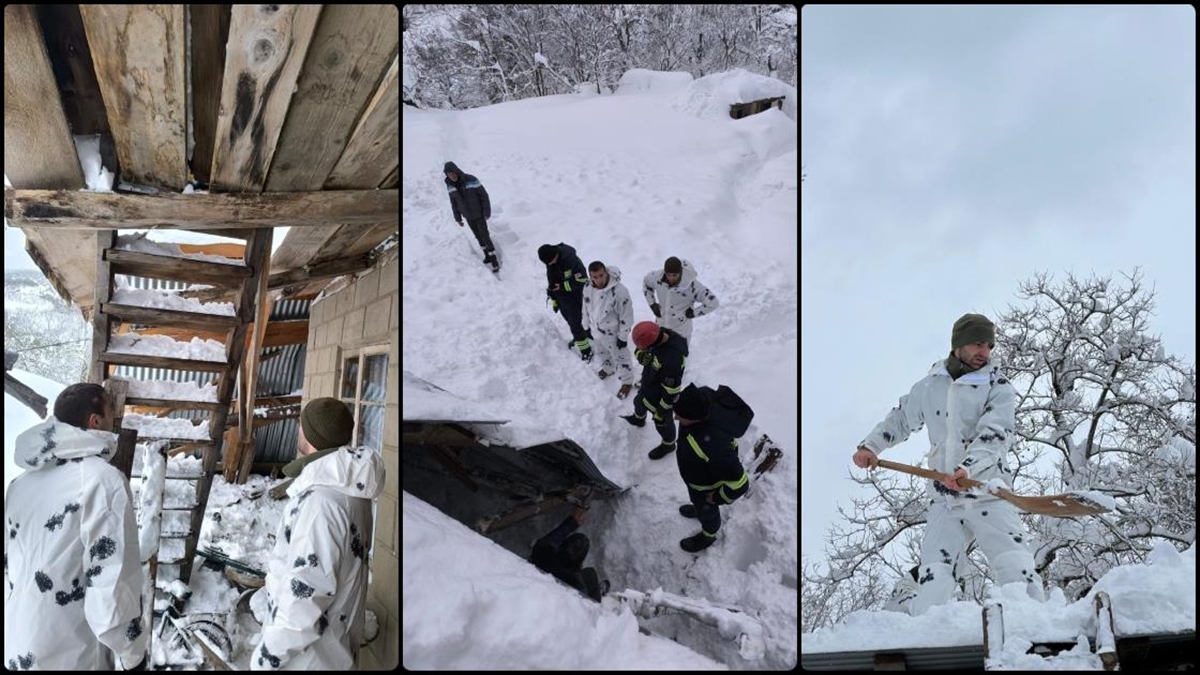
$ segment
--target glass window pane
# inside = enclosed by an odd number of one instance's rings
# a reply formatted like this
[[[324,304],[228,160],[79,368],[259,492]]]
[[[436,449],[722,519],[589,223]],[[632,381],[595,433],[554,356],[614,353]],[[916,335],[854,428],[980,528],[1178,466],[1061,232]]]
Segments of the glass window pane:
[[[388,359],[387,354],[365,356],[365,365],[362,400],[367,401],[383,402],[386,394]]]
[[[384,406],[378,405],[363,405],[358,430],[358,445],[370,448],[377,451],[382,451],[384,424]]]
[[[354,357],[345,360],[343,369],[342,390],[341,397],[353,398],[357,395],[355,391],[357,384],[359,366],[358,357]]]

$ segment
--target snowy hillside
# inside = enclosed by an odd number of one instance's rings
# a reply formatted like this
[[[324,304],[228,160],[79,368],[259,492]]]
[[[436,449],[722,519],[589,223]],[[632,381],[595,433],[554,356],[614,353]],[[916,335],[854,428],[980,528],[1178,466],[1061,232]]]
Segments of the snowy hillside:
[[[607,478],[630,489],[616,501],[612,525],[602,532],[583,526],[594,542],[590,560],[617,589],[663,589],[740,607],[761,619],[768,632],[766,656],[753,662],[740,659],[736,647],[679,617],[656,618],[646,626],[735,669],[788,668],[796,664],[797,306],[797,132],[793,106],[735,120],[718,113],[745,96],[783,96],[794,104],[796,89],[741,70],[690,82],[690,78],[642,73],[613,95],[553,95],[454,113],[403,107],[403,368],[501,419],[558,432],[582,446]],[[645,454],[659,442],[655,430],[631,428],[617,417],[632,411],[632,402],[615,399],[618,382],[596,378],[597,364],[584,363],[568,346],[566,323],[546,305],[545,268],[535,253],[541,244],[573,245],[585,265],[596,259],[620,268],[634,304],[635,322],[654,319],[642,294],[642,278],[672,255],[688,260],[721,303],[715,313],[695,319],[684,381],[710,386],[729,385],[755,410],[754,424],[741,443],[743,465],[757,436],[766,433],[785,450],[775,470],[753,484],[751,493],[723,512],[721,539],[698,557],[680,550],[677,541],[698,532],[695,522],[680,518],[675,508],[688,500],[673,457],[653,463]],[[454,223],[441,171],[447,160],[476,176],[489,192],[493,216],[488,223],[503,266],[498,278],[481,264],[482,254],[469,230]],[[428,582],[409,573],[430,568],[433,550],[410,545],[406,518],[404,615],[415,619],[430,610],[412,590]],[[411,642],[419,629],[423,645],[439,643],[429,627],[405,624],[404,664],[435,658]],[[487,663],[488,650],[480,642],[466,641],[456,663]],[[453,585],[479,588],[481,580],[462,570]],[[578,667],[575,661],[545,661],[542,667]],[[517,586],[516,580],[499,573],[490,583]],[[591,667],[621,667],[605,661]]]

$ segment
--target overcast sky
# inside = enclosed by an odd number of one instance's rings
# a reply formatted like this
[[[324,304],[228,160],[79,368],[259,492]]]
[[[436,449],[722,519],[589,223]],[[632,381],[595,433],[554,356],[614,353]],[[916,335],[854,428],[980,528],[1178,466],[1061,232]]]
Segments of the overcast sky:
[[[948,354],[952,322],[964,312],[980,312],[994,318],[1015,298],[1018,282],[1038,272],[1109,275],[1141,266],[1147,286],[1156,285],[1157,314],[1151,329],[1162,336],[1167,351],[1195,362],[1196,277],[1195,148],[1195,11],[1189,7],[841,7],[808,5],[801,12],[801,155],[807,176],[801,190],[802,320],[801,360],[802,553],[823,560],[824,534],[855,488],[847,479],[855,446],[935,360]],[[923,431],[886,455],[896,461],[916,463],[929,445]]]

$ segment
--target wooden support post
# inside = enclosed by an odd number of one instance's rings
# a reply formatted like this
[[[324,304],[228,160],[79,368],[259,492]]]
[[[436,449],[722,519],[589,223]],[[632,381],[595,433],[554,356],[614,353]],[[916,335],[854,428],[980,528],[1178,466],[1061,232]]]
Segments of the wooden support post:
[[[115,246],[116,234],[114,230],[107,230],[96,233],[96,252],[97,268],[92,317],[92,357],[89,373],[89,382],[101,384],[108,378],[108,366],[100,360],[108,348],[111,319],[100,310],[103,305],[109,304],[112,290],[112,282],[109,264],[105,258],[104,251]]]

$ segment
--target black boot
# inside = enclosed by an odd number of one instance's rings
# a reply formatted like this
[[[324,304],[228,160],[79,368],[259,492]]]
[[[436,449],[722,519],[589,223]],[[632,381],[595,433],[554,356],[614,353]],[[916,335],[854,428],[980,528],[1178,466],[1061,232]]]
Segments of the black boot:
[[[671,452],[675,451],[675,443],[673,442],[669,444],[662,443],[649,452],[649,458],[653,460],[661,459]]]
[[[632,415],[621,416],[621,419],[623,419],[633,426],[638,427],[644,427],[646,423],[644,416],[639,416],[635,414],[630,414]]]
[[[698,518],[698,512],[696,508],[693,504],[686,504],[679,507],[679,513],[683,516],[687,518]]]
[[[715,542],[715,536],[711,537],[702,532],[680,541],[680,545],[682,549],[688,552],[698,552],[707,548]]]

